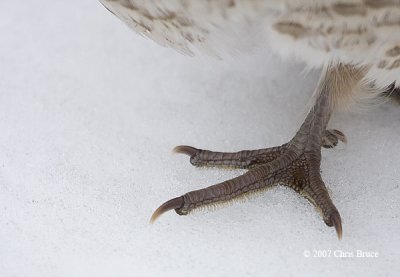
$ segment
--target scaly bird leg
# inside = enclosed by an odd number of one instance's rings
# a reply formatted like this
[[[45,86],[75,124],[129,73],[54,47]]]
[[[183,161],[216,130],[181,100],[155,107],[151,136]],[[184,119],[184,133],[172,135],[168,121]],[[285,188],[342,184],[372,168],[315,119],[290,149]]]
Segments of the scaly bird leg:
[[[196,166],[206,166],[231,167],[249,169],[245,174],[227,181],[202,189],[189,192],[179,197],[167,201],[154,212],[151,218],[152,223],[162,214],[173,209],[180,215],[185,215],[195,208],[205,205],[232,199],[245,193],[263,189],[274,185],[281,184],[288,186],[305,197],[321,211],[325,222],[329,226],[335,226],[339,240],[342,236],[342,228],[340,214],[332,202],[324,183],[320,175],[321,147],[333,147],[340,141],[346,142],[345,136],[339,131],[326,129],[329,120],[333,109],[333,100],[335,91],[334,86],[340,71],[334,68],[326,70],[316,92],[316,98],[314,106],[309,113],[301,127],[291,141],[281,146],[251,151],[247,150],[234,153],[213,152],[188,146],[179,146],[175,148],[175,152],[189,154],[191,163]]]
[[[191,164],[198,167],[214,167],[246,169],[252,168],[258,165],[267,163],[282,155],[288,144],[281,145],[283,146],[262,149],[254,150],[245,150],[237,152],[215,152],[207,150],[199,149],[189,146],[182,145],[174,148],[174,152],[189,155]]]
[[[248,169],[254,168],[256,166],[270,162],[283,154],[288,147],[288,143],[281,146],[254,150],[244,150],[237,152],[216,152],[202,149],[198,149],[190,146],[184,145],[178,146],[174,148],[173,152],[183,154],[190,156],[190,161],[192,165],[199,167],[216,167],[225,168]],[[337,146],[338,142],[341,141],[345,144],[347,141],[345,135],[336,129],[324,130],[322,141],[322,147],[331,148]]]

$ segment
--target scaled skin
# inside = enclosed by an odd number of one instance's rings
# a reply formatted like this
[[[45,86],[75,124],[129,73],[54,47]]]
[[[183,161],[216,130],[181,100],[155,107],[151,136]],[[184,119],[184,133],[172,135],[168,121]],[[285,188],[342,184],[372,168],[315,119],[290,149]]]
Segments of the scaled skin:
[[[282,146],[234,153],[213,152],[188,146],[177,146],[176,152],[189,155],[191,163],[196,166],[226,166],[249,169],[247,173],[216,185],[190,192],[165,202],[156,210],[151,218],[152,223],[164,212],[173,209],[182,216],[200,206],[229,200],[240,195],[279,184],[287,185],[306,198],[321,210],[324,222],[335,229],[340,240],[343,232],[340,214],[332,202],[320,174],[321,147],[333,147],[340,141],[345,141],[345,136],[339,131],[326,129],[333,111],[343,108],[350,108],[355,104],[375,102],[384,96],[391,95],[398,98],[398,89],[394,89],[396,81],[400,82],[400,0],[354,0],[346,1],[324,0],[320,1],[310,0],[211,0],[207,1],[189,0],[99,0],[105,7],[137,32],[154,40],[161,45],[170,47],[187,54],[192,54],[194,47],[210,55],[220,56],[224,53],[235,53],[253,45],[253,39],[259,44],[267,43],[281,56],[298,58],[311,67],[321,68],[321,78],[313,96],[314,104],[302,125],[292,140]]]

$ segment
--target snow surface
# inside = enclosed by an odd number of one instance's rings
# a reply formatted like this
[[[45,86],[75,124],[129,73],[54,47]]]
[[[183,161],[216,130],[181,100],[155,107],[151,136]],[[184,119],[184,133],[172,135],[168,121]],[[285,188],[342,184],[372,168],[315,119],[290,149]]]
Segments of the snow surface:
[[[349,144],[334,150],[323,150],[322,175],[343,218],[344,238],[339,242],[333,228],[328,228],[310,204],[288,188],[277,187],[247,201],[213,211],[202,211],[182,218],[171,211],[153,225],[148,224],[151,213],[163,202],[178,195],[236,176],[242,172],[192,168],[186,156],[172,155],[171,150],[175,145],[186,144],[206,149],[231,151],[279,145],[290,139],[303,119],[305,106],[318,79],[318,71],[303,74],[303,65],[277,59],[266,48],[251,54],[221,61],[203,57],[186,57],[134,34],[96,1],[53,1],[49,0],[27,1],[1,0],[0,8],[0,276],[296,276],[341,276],[345,275],[394,276],[400,271],[400,169],[400,108],[388,103],[364,114],[335,116],[331,125],[347,133]],[[378,252],[379,258],[338,258],[333,256],[346,252],[356,254],[357,250]],[[329,258],[304,257],[304,250],[332,251]]]

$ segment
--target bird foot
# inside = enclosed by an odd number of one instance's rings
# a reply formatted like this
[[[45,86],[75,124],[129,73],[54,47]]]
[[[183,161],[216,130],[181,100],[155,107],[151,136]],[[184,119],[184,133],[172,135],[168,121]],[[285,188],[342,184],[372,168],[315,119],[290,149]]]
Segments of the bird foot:
[[[341,218],[330,198],[320,175],[320,151],[321,147],[331,148],[337,145],[339,141],[346,142],[345,134],[335,129],[324,131],[319,145],[310,149],[306,147],[312,137],[299,144],[296,138],[304,136],[298,133],[290,142],[278,147],[253,150],[248,150],[232,153],[208,151],[184,145],[175,147],[174,152],[188,155],[192,165],[199,166],[248,169],[246,173],[240,176],[206,188],[186,193],[182,196],[169,200],[158,208],[152,216],[151,221],[155,221],[159,216],[169,210],[173,209],[180,215],[184,215],[201,206],[230,200],[241,195],[280,184],[290,187],[305,197],[321,211],[325,222],[329,226],[334,226],[340,240],[342,233]]]
[[[336,130],[328,130],[327,125],[343,91],[353,89],[366,75],[363,68],[355,68],[351,65],[339,64],[326,65],[323,71],[319,82],[313,96],[314,105],[310,110],[301,126],[294,137],[289,142],[278,147],[232,153],[215,152],[198,149],[188,146],[179,146],[175,148],[175,152],[189,155],[191,163],[196,166],[213,166],[243,168],[249,170],[240,176],[209,187],[187,193],[179,197],[169,200],[158,208],[151,217],[151,221],[155,220],[166,211],[174,209],[177,213],[183,215],[200,206],[229,200],[241,195],[273,186],[278,184],[282,184],[290,187],[305,197],[321,211],[324,222],[329,226],[334,226],[339,239],[342,237],[342,226],[340,214],[330,198],[328,191],[320,175],[321,153],[321,147],[334,147],[340,141],[347,142],[344,134]],[[342,81],[346,79],[345,86],[337,86]]]

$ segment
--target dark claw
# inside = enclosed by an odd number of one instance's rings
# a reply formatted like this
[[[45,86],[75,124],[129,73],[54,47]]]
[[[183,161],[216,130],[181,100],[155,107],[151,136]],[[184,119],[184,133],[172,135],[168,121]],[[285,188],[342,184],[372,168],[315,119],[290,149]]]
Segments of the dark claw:
[[[173,149],[173,153],[185,154],[191,157],[195,156],[200,150],[196,148],[190,146],[184,145],[179,145],[181,146],[177,146]]]
[[[325,148],[334,148],[338,143],[340,141],[344,143],[347,143],[347,140],[345,135],[340,131],[335,129],[330,129],[332,130],[326,130],[322,139],[322,146]]]
[[[341,218],[338,212],[332,214],[330,218],[331,226],[333,226],[335,227],[338,238],[340,241],[342,238],[342,227]]]
[[[164,213],[170,210],[175,209],[175,210],[180,208],[183,206],[184,202],[184,200],[182,196],[181,197],[177,197],[170,200],[161,205],[152,215],[150,221],[150,223],[154,223],[158,218],[160,216]]]
[[[333,128],[332,132],[335,133],[335,134],[338,139],[339,140],[343,142],[343,143],[347,143],[347,139],[344,133],[338,130],[334,129]]]

